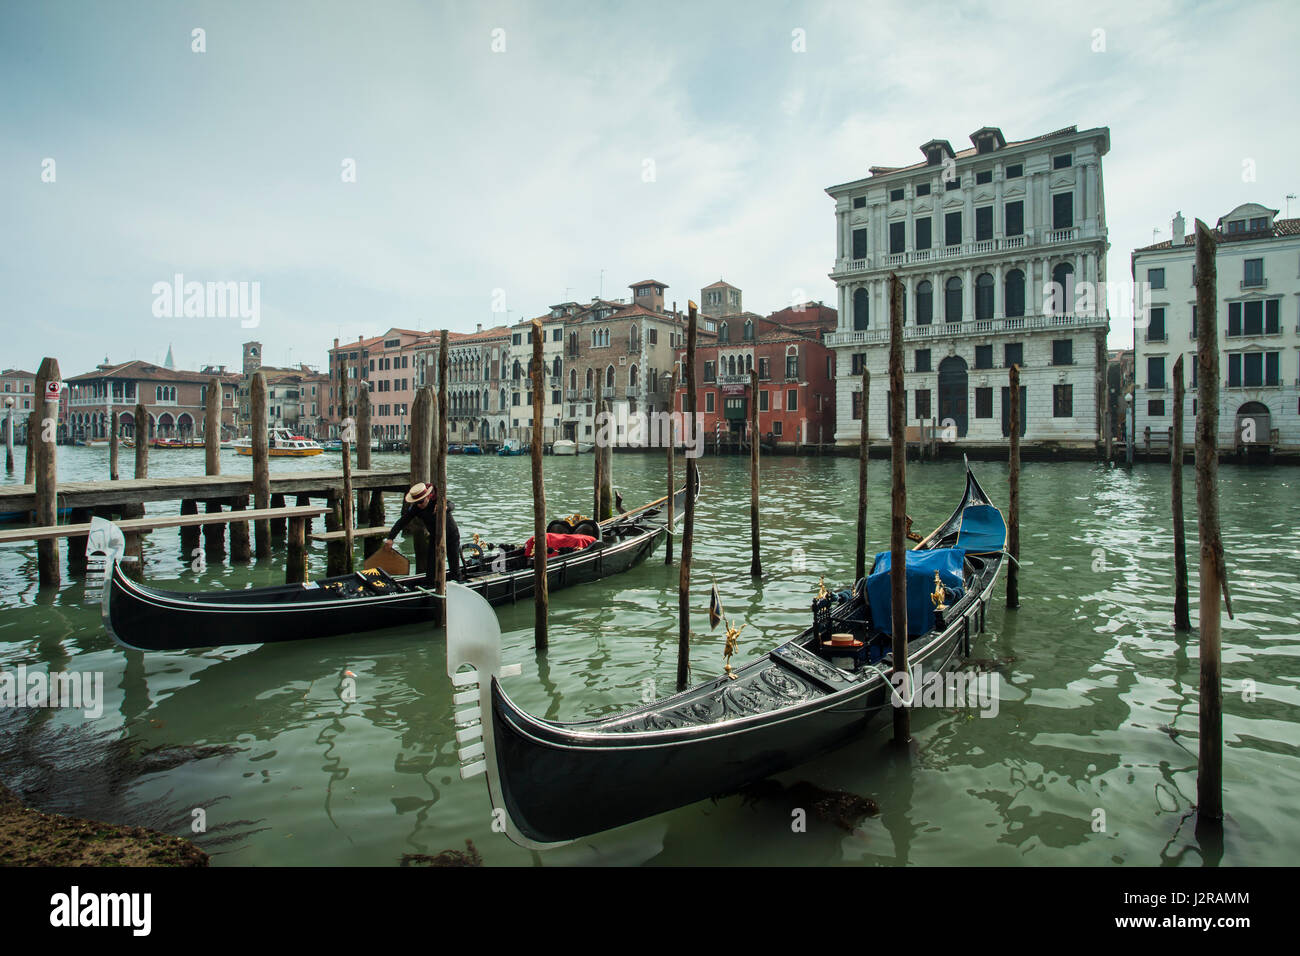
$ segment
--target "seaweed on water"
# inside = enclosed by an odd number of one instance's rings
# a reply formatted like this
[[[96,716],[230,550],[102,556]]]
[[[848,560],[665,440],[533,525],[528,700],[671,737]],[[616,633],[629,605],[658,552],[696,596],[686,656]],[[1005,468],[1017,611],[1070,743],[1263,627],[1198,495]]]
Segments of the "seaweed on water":
[[[445,850],[435,855],[409,853],[403,854],[399,866],[464,867],[478,867],[483,865],[482,858],[471,840],[465,839],[467,850]]]

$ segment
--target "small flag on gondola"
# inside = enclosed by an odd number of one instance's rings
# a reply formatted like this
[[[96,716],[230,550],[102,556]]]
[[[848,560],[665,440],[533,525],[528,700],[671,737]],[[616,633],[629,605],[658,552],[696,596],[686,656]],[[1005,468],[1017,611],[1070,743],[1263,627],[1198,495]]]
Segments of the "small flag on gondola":
[[[715,628],[722,619],[723,613],[719,593],[715,582],[712,588],[710,599],[709,613],[710,629]]]

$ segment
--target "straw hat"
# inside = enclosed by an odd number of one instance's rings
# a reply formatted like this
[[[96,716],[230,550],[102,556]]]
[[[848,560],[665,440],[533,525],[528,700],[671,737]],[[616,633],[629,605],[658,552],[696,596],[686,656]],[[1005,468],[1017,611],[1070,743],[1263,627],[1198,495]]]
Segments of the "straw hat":
[[[418,482],[411,487],[404,499],[406,503],[413,504],[421,502],[432,496],[434,492],[434,487],[430,484],[422,482]]]

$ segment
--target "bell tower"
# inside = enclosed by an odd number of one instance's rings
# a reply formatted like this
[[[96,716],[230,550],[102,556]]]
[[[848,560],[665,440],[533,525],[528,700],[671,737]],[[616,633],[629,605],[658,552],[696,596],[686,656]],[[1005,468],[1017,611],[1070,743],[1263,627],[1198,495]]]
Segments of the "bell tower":
[[[262,344],[258,342],[245,342],[243,348],[242,370],[244,375],[251,375],[261,367],[262,357]]]

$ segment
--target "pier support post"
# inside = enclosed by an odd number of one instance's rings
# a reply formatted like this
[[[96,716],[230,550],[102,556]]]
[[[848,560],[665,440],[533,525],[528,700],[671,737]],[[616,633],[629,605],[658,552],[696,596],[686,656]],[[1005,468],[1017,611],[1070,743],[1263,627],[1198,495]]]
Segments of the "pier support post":
[[[327,576],[331,577],[347,573],[345,554],[345,544],[343,539],[332,539],[327,544]],[[342,509],[339,491],[330,488],[326,500],[326,505],[329,510],[325,516],[325,528],[328,533],[343,530],[343,522]]]
[[[201,531],[199,526],[181,526],[180,531],[180,542],[183,563],[188,564],[195,555],[195,551],[198,549]],[[194,516],[198,514],[198,504],[196,500],[191,498],[185,498],[181,500],[180,513],[182,517]]]
[[[356,426],[356,445],[357,469],[362,472],[369,471],[372,467],[371,449],[372,411],[367,383],[363,383],[358,391]],[[364,522],[369,512],[371,492],[362,488],[356,492],[355,514],[358,522]],[[380,545],[382,539],[372,536],[363,539],[363,555],[368,558]]]
[[[12,475],[15,470],[13,447],[13,422],[14,410],[16,402],[13,396],[7,396],[5,400],[5,433],[6,455],[6,473]]]
[[[255,510],[269,508],[270,496],[267,385],[264,373],[258,370],[253,376],[250,385],[250,439],[253,464],[253,502]],[[271,556],[271,533],[268,519],[259,519],[254,522],[255,555],[260,560]]]
[[[1009,475],[1009,500],[1007,530],[1007,552],[1010,557],[1007,570],[1006,605],[1008,609],[1019,608],[1018,589],[1020,546],[1019,523],[1020,501],[1019,491],[1020,477],[1020,423],[1023,412],[1020,401],[1020,367],[1014,363],[1009,371],[1009,444],[1010,448]]]
[[[889,275],[890,323],[890,345],[889,362],[891,419],[894,425],[891,441],[892,489],[891,499],[891,620],[893,667],[891,676],[895,687],[899,687],[898,674],[908,675],[906,556],[906,417],[904,390],[902,285],[895,272]],[[906,700],[901,707],[897,699],[893,699],[893,741],[896,746],[905,745],[910,739],[910,716]],[[911,696],[916,692],[909,678],[902,684]]]
[[[1197,354],[1198,408],[1196,427],[1196,472],[1200,558],[1199,616],[1199,744],[1197,786],[1197,831],[1220,832],[1223,818],[1222,775],[1221,596],[1231,617],[1232,613],[1220,530],[1217,467],[1220,368],[1217,329],[1217,274],[1215,238],[1200,219],[1195,221],[1198,328]]]
[[[300,516],[288,519],[287,537],[286,584],[303,583],[307,582],[307,558],[305,544],[306,539],[305,530],[306,519]]]
[[[533,319],[532,324],[533,356],[531,378],[533,401],[532,413],[533,423],[533,439],[531,443],[531,474],[533,495],[535,642],[535,650],[545,650],[548,646],[548,607],[549,597],[547,571],[546,502],[543,478],[543,428],[544,394],[543,327],[540,319]]]
[[[123,561],[121,566],[124,574],[135,581],[144,581],[143,533],[137,532],[124,532],[124,557],[132,560]]]
[[[57,459],[56,448],[59,396],[56,391],[51,401],[47,396],[47,387],[61,382],[59,365],[56,359],[47,356],[42,362],[35,380],[34,404],[43,416],[34,433],[29,431],[28,439],[29,445],[34,445],[34,479],[37,525],[48,526],[57,525]],[[38,578],[41,585],[59,585],[61,578],[59,564],[59,543],[56,538],[38,541]]]
[[[295,497],[295,505],[301,507],[309,507],[311,503],[308,495],[300,494]],[[313,519],[307,516],[304,520],[305,535],[310,535],[312,532],[312,526]]]
[[[1171,501],[1174,541],[1174,625],[1177,630],[1190,631],[1190,620],[1183,495],[1183,444],[1185,395],[1184,378],[1184,357],[1180,354],[1173,366],[1173,386],[1174,390],[1173,421],[1170,437],[1171,475]]]
[[[696,479],[696,459],[686,454],[686,488],[679,577],[679,638],[676,680],[678,691],[686,689],[689,679],[690,592],[690,576],[692,557],[695,505],[693,493]],[[704,438],[699,433],[700,424],[696,418],[696,392],[695,365],[698,317],[696,304],[689,301],[686,358],[686,414],[690,415],[689,425],[684,425],[684,434],[696,439]]]
[[[286,518],[281,517],[269,519],[272,544],[283,544],[287,531]],[[273,508],[285,508],[285,496],[281,493],[272,493],[269,505]]]
[[[210,476],[220,475],[220,450],[223,385],[219,377],[213,376],[208,379],[205,394],[205,429],[204,436],[205,458],[205,473]]]
[[[250,561],[252,556],[251,551],[248,522],[244,520],[232,520],[229,526],[230,530],[230,557],[232,561],[242,563]],[[231,501],[232,516],[236,513],[246,510],[246,499],[243,495],[234,497]]]
[[[86,548],[88,540],[88,536],[83,535],[68,538],[67,551],[67,569],[70,576],[80,576],[85,574],[86,568]],[[70,517],[70,523],[75,524],[89,523],[93,514],[92,510],[88,508],[77,508],[72,510]]]
[[[869,454],[868,419],[870,375],[864,360],[862,372],[860,411],[861,415],[860,434],[858,500],[856,542],[856,553],[854,586],[867,575],[866,560],[866,531],[868,500],[868,476]]]
[[[203,525],[203,533],[205,557],[208,561],[223,560],[226,554],[225,535],[225,525],[220,523]],[[205,505],[205,514],[219,514],[223,512],[222,502],[218,500],[206,500]]]

